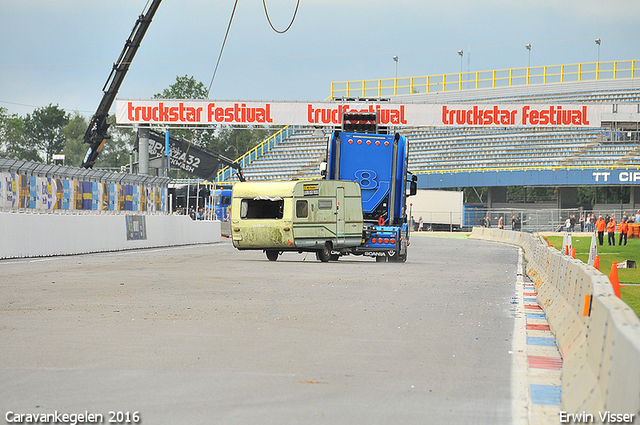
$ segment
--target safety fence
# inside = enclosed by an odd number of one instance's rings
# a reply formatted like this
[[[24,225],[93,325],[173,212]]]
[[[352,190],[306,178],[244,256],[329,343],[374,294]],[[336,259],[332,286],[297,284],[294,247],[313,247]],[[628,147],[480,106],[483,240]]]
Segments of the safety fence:
[[[139,175],[61,166],[13,159],[0,158],[0,211],[46,213],[112,213],[163,214],[168,211],[167,193],[168,178]]]
[[[593,62],[573,64],[527,67],[496,70],[466,72],[399,78],[331,82],[331,98],[342,97],[377,97],[474,89],[520,86],[539,84],[605,80],[640,77],[640,60],[626,60],[625,61]]]
[[[481,206],[464,206],[463,227],[470,227],[476,226],[497,228],[501,218],[505,230],[520,230],[531,233],[536,232],[558,232],[566,230],[565,225],[567,219],[574,215],[576,226],[570,230],[576,232],[591,231],[595,230],[595,219],[593,225],[589,221],[590,215],[601,216],[614,216],[619,220],[626,214],[631,221],[635,221],[635,209],[618,205],[608,205],[600,204],[590,210],[582,208],[561,209],[553,208],[536,208],[534,203],[531,207],[511,208],[488,208]],[[581,224],[581,217],[584,221]]]
[[[545,313],[563,359],[561,410],[574,414],[588,413],[599,419],[601,414],[625,415],[633,415],[634,420],[640,417],[640,321],[634,311],[614,295],[613,289],[608,277],[597,270],[550,247],[530,233],[475,227],[470,237],[515,245],[522,247],[527,261],[527,273],[535,283],[537,301]]]

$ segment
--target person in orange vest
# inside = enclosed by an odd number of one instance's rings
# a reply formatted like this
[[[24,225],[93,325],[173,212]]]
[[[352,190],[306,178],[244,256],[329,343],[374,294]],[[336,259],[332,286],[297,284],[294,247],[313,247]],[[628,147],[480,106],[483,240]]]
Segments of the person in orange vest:
[[[608,236],[608,242],[611,247],[611,245],[615,246],[615,235],[616,225],[615,216],[611,215],[606,227],[607,228]]]
[[[595,224],[596,231],[598,232],[599,245],[602,246],[603,244],[603,240],[606,223],[602,216],[599,216],[599,217]]]
[[[629,225],[626,219],[623,218],[620,224],[619,232],[620,231],[619,243],[620,247],[622,244],[623,238],[624,236],[624,244],[626,247],[627,243],[627,236],[629,228]]]

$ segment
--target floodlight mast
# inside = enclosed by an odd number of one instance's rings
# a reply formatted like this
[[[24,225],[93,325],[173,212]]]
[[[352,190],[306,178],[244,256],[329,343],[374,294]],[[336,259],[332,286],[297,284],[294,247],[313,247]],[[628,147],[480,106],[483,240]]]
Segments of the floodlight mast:
[[[96,161],[99,153],[105,142],[110,137],[107,133],[109,126],[107,122],[108,114],[131,63],[151,22],[154,15],[162,0],[153,0],[146,12],[139,16],[129,37],[127,40],[118,60],[114,64],[110,74],[103,88],[104,95],[95,113],[90,121],[84,137],[84,142],[90,145],[82,164],[83,168],[92,168]]]

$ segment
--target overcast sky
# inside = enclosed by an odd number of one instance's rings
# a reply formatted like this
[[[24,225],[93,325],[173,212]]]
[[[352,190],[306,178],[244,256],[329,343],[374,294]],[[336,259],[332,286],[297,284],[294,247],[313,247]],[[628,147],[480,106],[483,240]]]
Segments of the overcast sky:
[[[640,1],[636,0],[437,0],[301,0],[297,17],[288,33],[278,35],[269,27],[261,0],[240,0],[210,97],[219,100],[323,100],[329,96],[331,81],[392,78],[397,71],[393,56],[398,55],[397,72],[400,77],[460,72],[459,50],[464,50],[463,69],[474,71],[527,66],[528,54],[524,44],[531,43],[531,66],[596,62],[598,51],[594,39],[602,38],[600,61],[640,59]],[[146,0],[0,0],[0,107],[22,116],[48,104],[91,116],[100,102],[103,86],[137,18],[145,8]],[[209,86],[235,0],[163,0],[119,92],[118,98],[150,98],[172,84],[177,76],[189,75]],[[282,30],[289,24],[297,0],[266,0],[275,27]]]

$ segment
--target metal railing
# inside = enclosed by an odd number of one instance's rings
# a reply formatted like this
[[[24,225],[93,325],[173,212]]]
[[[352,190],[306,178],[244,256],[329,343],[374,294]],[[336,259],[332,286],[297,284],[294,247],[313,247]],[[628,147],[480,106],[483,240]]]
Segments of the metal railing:
[[[516,230],[534,233],[539,232],[566,232],[565,222],[569,216],[574,216],[576,224],[572,232],[594,232],[595,226],[587,222],[589,216],[594,213],[596,217],[600,216],[613,215],[619,221],[625,211],[632,214],[628,218],[635,222],[635,212],[629,208],[613,205],[607,206],[599,204],[596,208],[589,210],[577,208],[569,209],[501,208],[465,207],[463,225],[466,229],[472,226],[483,226],[485,217],[489,218],[491,228],[498,228],[498,220],[502,217],[505,230],[512,230],[512,219],[516,220]],[[580,220],[581,216],[585,221],[581,224]]]
[[[283,140],[292,135],[300,127],[296,126],[286,126],[276,133],[234,161],[240,165],[243,170],[250,164],[259,157],[269,151]],[[227,166],[219,171],[215,179],[216,184],[229,181],[233,177],[234,170]]]
[[[334,82],[331,83],[331,98],[342,97],[377,97],[475,89],[520,86],[526,85],[571,82],[636,78],[640,77],[640,60],[625,60],[623,61],[597,62],[504,69],[496,70],[439,74],[427,76]]]
[[[61,166],[8,158],[0,158],[0,211],[36,213],[89,214],[129,214],[134,212],[141,214],[165,214],[167,210],[167,194],[168,178],[143,175],[136,175],[99,170]]]

